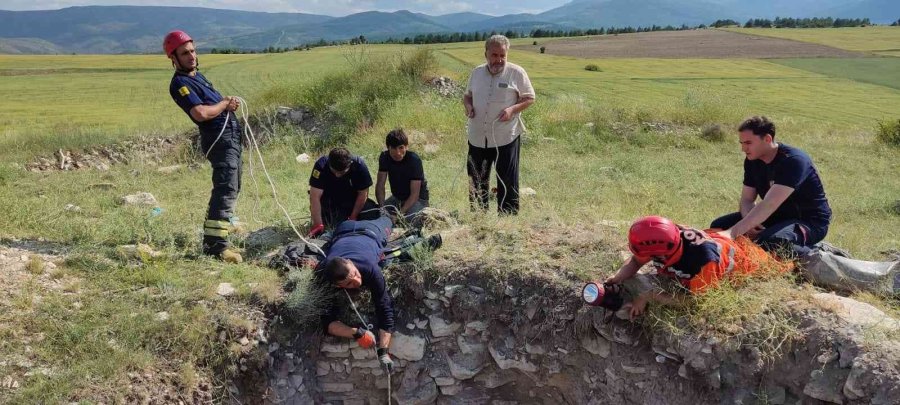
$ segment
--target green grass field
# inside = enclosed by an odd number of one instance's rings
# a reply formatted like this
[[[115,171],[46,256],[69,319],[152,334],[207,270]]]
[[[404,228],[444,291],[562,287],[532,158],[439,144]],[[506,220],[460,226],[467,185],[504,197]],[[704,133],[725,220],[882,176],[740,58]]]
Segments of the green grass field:
[[[387,130],[399,126],[419,132],[410,148],[423,155],[434,207],[461,212],[463,224],[516,236],[549,226],[594,230],[600,221],[630,221],[641,215],[658,214],[698,227],[737,208],[743,157],[731,128],[749,114],[766,114],[777,120],[780,140],[807,150],[818,166],[836,215],[828,239],[866,259],[880,259],[884,251],[900,247],[900,217],[892,208],[900,195],[900,150],[873,141],[876,120],[899,118],[900,94],[895,82],[897,61],[891,58],[847,60],[730,60],[580,59],[513,51],[509,60],[526,68],[538,93],[537,103],[523,115],[529,131],[522,148],[522,186],[536,189],[537,196],[524,198],[521,215],[512,218],[468,213],[466,196],[464,116],[460,100],[415,89],[381,102],[378,117],[367,125],[355,126],[347,145],[373,166]],[[0,177],[0,237],[44,238],[71,246],[78,258],[65,266],[84,282],[79,295],[54,294],[47,303],[22,305],[37,320],[7,319],[0,329],[0,351],[26,356],[59,372],[25,379],[18,393],[0,392],[0,402],[40,403],[85,400],[115,402],[126,371],[193,365],[208,373],[227,358],[227,346],[209,342],[228,324],[230,310],[211,293],[219,282],[231,282],[240,287],[234,306],[249,306],[276,300],[270,291],[262,301],[248,282],[277,287],[280,275],[255,265],[230,266],[207,260],[194,260],[209,192],[210,169],[206,163],[171,174],[160,174],[155,164],[144,162],[113,166],[109,171],[86,170],[60,173],[30,173],[20,167],[33,156],[150,134],[178,134],[193,126],[167,95],[171,70],[163,57],[147,56],[0,57]],[[310,98],[308,90],[325,78],[350,69],[348,61],[367,60],[388,68],[415,48],[406,46],[331,47],[272,55],[202,55],[204,72],[224,93],[245,96],[255,114],[275,105],[296,105]],[[296,163],[298,153],[320,154],[302,134],[284,128],[262,151],[282,199],[295,221],[303,223],[308,211],[307,182],[312,163]],[[237,214],[253,229],[287,223],[270,197],[257,167],[258,191],[246,169]],[[433,45],[439,72],[465,82],[469,69],[483,60],[480,43]],[[171,256],[162,262],[139,265],[115,260],[115,246],[140,242],[149,244]],[[573,252],[574,273],[587,279],[615,269],[617,255]],[[486,238],[484,256],[503,258],[511,271],[541,270],[542,264],[508,254],[508,239]],[[119,206],[119,196],[147,190],[158,198],[164,214],[151,218],[149,210]],[[725,127],[725,142],[701,140],[700,129],[716,123]],[[29,353],[15,343],[22,334],[44,333],[49,338],[33,344]],[[471,241],[451,239],[439,254],[464,254]],[[350,93],[328,108],[339,112],[360,106]],[[608,244],[624,250],[624,228],[610,234]],[[370,77],[352,81],[361,87],[382,79],[382,69],[373,69]],[[163,164],[195,162],[183,153],[165,157]],[[173,320],[158,325],[150,321],[158,311],[170,311]],[[116,342],[116,355],[97,359],[111,338]],[[56,313],[77,303],[81,309],[62,319]],[[23,371],[10,364],[0,366],[0,376]],[[873,42],[892,31],[872,30]],[[112,189],[94,189],[93,183],[112,183]],[[587,63],[598,64],[600,72],[584,71]],[[81,212],[65,211],[66,204],[79,205]],[[424,144],[440,147],[426,154]]]
[[[828,28],[806,29],[790,29],[780,28],[776,29],[756,28],[732,28],[726,30],[748,34],[774,37],[821,44],[847,50],[866,52],[884,55],[895,56],[900,55],[900,27],[880,26],[870,27]]]
[[[790,59],[770,60],[771,62],[795,68],[818,73],[835,78],[845,78],[859,82],[888,87],[900,90],[900,58],[868,58],[848,59],[840,58],[832,59],[823,58],[819,59]]]

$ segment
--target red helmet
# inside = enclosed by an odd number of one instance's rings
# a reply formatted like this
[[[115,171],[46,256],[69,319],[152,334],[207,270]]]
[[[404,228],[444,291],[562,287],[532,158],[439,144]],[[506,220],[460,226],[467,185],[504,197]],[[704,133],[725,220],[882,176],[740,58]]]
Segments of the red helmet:
[[[665,257],[669,262],[680,257],[682,246],[680,228],[669,219],[657,216],[646,216],[634,222],[629,231],[629,247],[632,253],[636,256],[648,259],[654,257]]]
[[[188,42],[193,42],[192,38],[186,33],[180,30],[176,30],[169,33],[165,37],[163,45],[166,55],[171,55],[179,47],[184,44]]]

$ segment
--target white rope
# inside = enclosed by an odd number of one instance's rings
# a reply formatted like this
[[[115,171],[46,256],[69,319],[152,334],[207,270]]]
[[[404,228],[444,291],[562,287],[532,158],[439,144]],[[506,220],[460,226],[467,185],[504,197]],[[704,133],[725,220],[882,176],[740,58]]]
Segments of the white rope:
[[[248,104],[242,97],[236,97],[240,104],[240,116],[244,122],[244,133],[248,140],[251,151],[250,160],[254,151],[255,151],[261,167],[271,188],[274,201],[284,214],[291,228],[300,239],[308,246],[312,246],[320,253],[324,256],[327,256],[323,250],[303,237],[292,220],[288,211],[281,203],[279,199],[276,187],[266,167],[256,138],[249,123]],[[353,310],[361,322],[370,330],[374,329],[374,325],[367,323],[359,312],[355,303],[350,296],[348,291],[344,289],[345,294]],[[388,404],[391,404],[391,378],[390,371],[387,372],[388,386]],[[228,124],[228,119],[230,112],[226,114],[226,122],[213,145],[218,141]],[[207,154],[212,150],[211,146]]]
[[[217,137],[205,153],[205,157],[208,158],[211,151],[218,141],[219,141],[228,125],[230,118],[230,114],[231,112],[226,110],[226,115],[225,122]]]
[[[242,97],[236,97],[240,104],[240,115],[244,122],[244,131],[250,145],[251,155],[255,151],[261,167],[269,184],[272,191],[273,198],[277,206],[281,209],[291,228],[302,242],[303,241],[307,246],[311,246],[324,256],[328,255],[318,246],[309,242],[299,231],[291,218],[289,213],[280,201],[278,195],[276,187],[266,166],[263,158],[256,138],[249,123],[248,104]]]

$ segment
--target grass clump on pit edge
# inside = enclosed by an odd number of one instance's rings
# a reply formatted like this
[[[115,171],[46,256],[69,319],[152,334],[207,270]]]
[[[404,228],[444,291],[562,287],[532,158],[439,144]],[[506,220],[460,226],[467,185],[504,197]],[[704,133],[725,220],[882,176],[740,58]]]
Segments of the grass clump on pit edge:
[[[785,348],[803,336],[791,309],[791,301],[801,300],[805,291],[796,287],[793,274],[773,274],[764,272],[737,282],[729,279],[701,293],[693,295],[685,307],[650,306],[645,323],[649,328],[681,336],[691,335],[718,338],[725,346],[757,349],[761,359],[770,363],[780,356]]]

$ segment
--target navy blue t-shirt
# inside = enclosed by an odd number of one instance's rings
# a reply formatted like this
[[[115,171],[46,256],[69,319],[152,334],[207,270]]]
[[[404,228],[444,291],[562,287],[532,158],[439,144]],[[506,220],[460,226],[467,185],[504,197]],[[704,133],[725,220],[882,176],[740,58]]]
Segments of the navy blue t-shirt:
[[[214,118],[204,122],[197,122],[190,114],[190,110],[197,105],[213,105],[222,101],[223,97],[198,70],[193,76],[180,72],[175,73],[170,83],[170,94],[173,99],[185,112],[192,121],[197,124],[201,132],[207,133],[212,132],[219,133],[224,125],[227,112],[224,111]],[[232,112],[231,119],[233,125],[237,125],[236,118]]]
[[[421,180],[419,199],[429,201],[429,193],[425,177],[422,160],[415,152],[408,151],[402,160],[398,162],[391,158],[389,151],[383,151],[379,157],[378,172],[387,172],[392,195],[402,201],[408,199],[411,193],[411,181],[417,180]]]
[[[815,227],[822,229],[827,228],[830,222],[832,214],[820,177],[810,157],[802,150],[783,144],[779,144],[777,153],[772,162],[767,164],[761,160],[745,160],[743,185],[755,188],[760,197],[764,198],[772,186],[777,184],[793,188],[794,191],[772,216],[780,220],[799,219]]]
[[[394,316],[392,299],[386,288],[385,281],[379,263],[382,259],[382,247],[373,237],[363,234],[355,234],[338,238],[331,246],[327,256],[323,263],[327,263],[332,257],[341,257],[352,261],[359,271],[362,278],[362,286],[370,290],[372,303],[375,309],[376,319],[375,327],[390,332],[394,330]],[[326,317],[326,323],[337,319],[337,308],[333,307]]]
[[[656,265],[658,271],[664,272],[680,281],[686,281],[691,279],[699,273],[705,265],[711,262],[718,263],[721,254],[719,245],[714,242],[702,231],[695,229],[686,227],[681,229],[681,236],[683,249],[681,258],[676,262],[666,268],[662,269],[660,265]]]
[[[350,169],[348,173],[340,177],[335,176],[328,166],[328,156],[323,156],[316,161],[309,180],[309,186],[323,190],[322,202],[329,205],[340,206],[352,206],[356,199],[357,192],[368,189],[373,183],[370,173],[363,159],[357,156],[352,157]]]

